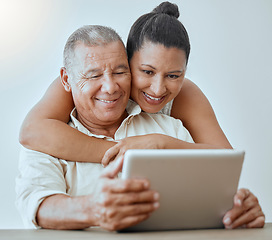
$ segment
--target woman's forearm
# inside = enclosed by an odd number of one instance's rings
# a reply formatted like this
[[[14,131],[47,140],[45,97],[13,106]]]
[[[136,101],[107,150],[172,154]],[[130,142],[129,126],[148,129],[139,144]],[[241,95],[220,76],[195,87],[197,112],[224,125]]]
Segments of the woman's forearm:
[[[70,161],[91,162],[96,163],[101,163],[102,158],[104,154],[108,149],[116,144],[116,143],[93,137],[88,136],[69,126],[69,125],[57,120],[51,119],[44,119],[38,124],[33,125],[31,131],[27,131],[27,127],[24,128],[24,138],[21,139],[21,144],[27,148],[49,154],[55,157],[63,159]]]
[[[158,148],[165,149],[220,149],[224,148],[224,147],[216,145],[203,143],[192,143],[188,142],[175,138],[165,135],[160,134],[157,138],[161,140],[160,143],[160,147]]]
[[[71,93],[67,93],[64,89],[59,78],[57,78],[50,86],[42,98],[31,110],[27,115],[21,127],[19,139],[20,143],[27,148],[45,153],[65,160],[100,163],[103,156],[106,150],[114,145],[116,143],[106,141],[92,137],[86,135],[69,126],[68,124],[70,117],[70,113],[74,107],[74,105]]]

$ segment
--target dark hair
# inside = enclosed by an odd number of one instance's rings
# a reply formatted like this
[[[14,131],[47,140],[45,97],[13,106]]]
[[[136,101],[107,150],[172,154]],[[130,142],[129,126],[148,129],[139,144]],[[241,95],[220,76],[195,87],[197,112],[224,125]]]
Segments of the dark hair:
[[[131,28],[127,41],[127,48],[128,60],[130,61],[134,53],[140,49],[145,41],[149,41],[153,43],[158,43],[163,45],[168,48],[173,47],[180,49],[185,51],[187,62],[189,57],[190,51],[190,44],[188,35],[186,30],[182,23],[178,20],[179,14],[178,6],[169,2],[164,2],[157,6],[151,13],[145,14],[138,18]]]

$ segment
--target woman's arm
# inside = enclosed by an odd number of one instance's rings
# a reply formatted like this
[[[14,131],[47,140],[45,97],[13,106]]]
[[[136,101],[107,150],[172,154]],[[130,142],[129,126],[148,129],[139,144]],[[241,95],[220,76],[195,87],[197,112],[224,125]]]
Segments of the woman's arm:
[[[172,109],[171,116],[182,121],[184,125],[190,133],[196,144],[196,146],[199,145],[207,146],[207,148],[215,147],[216,148],[232,148],[229,142],[224,133],[219,125],[214,112],[208,100],[199,88],[192,82],[186,78],[179,94],[174,100]]]
[[[183,141],[182,140],[165,135],[159,134],[150,134],[141,136],[125,138],[120,141],[106,152],[102,160],[102,164],[106,165],[113,159],[119,156],[123,156],[126,150],[136,148],[146,148],[169,149],[216,149],[225,148],[230,149],[232,148],[221,128],[218,123],[214,112],[208,100],[199,88],[194,83],[187,79],[186,78],[179,94],[174,100],[171,115],[173,117],[181,120],[191,135],[195,143],[191,143]]]
[[[21,144],[27,148],[49,154],[56,157],[75,161],[100,162],[106,150],[115,145],[115,143],[92,137],[86,135],[69,126],[67,123],[70,117],[70,113],[74,106],[73,100],[71,94],[65,91],[62,85],[59,76],[50,86],[43,97],[31,110],[26,117],[21,128],[19,140]]]
[[[29,113],[23,123],[20,134],[20,143],[26,147],[35,150],[50,154],[56,157],[75,161],[100,162],[106,151],[116,144],[114,143],[90,137],[72,128],[66,124],[69,120],[69,115],[74,106],[71,94],[66,92],[63,87],[58,77],[51,85],[41,100]],[[173,141],[175,148],[228,148],[232,148],[220,127],[211,106],[206,98],[199,88],[189,80],[186,79],[180,94],[176,98],[173,105],[172,116],[181,119],[197,144],[192,144],[181,141]],[[106,164],[117,155],[130,148],[135,148],[137,138],[131,137],[128,142],[126,140],[119,142],[118,146],[108,152],[104,158]],[[140,148],[146,148],[146,146],[141,139]],[[162,146],[159,148],[174,148],[169,146]],[[167,145],[173,142],[166,140]],[[158,148],[158,146],[151,146],[151,148]],[[155,145],[156,141],[151,141]],[[163,141],[160,140],[160,146]],[[152,136],[145,136],[148,138]]]

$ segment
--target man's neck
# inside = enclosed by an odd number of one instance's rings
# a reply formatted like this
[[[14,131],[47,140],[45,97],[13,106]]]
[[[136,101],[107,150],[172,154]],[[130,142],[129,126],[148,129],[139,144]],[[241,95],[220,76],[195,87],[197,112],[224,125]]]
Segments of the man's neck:
[[[115,133],[120,126],[123,121],[128,115],[126,111],[124,111],[123,115],[116,121],[115,121],[111,123],[108,122],[103,125],[104,124],[99,124],[99,125],[95,123],[90,121],[83,116],[77,113],[77,118],[80,123],[92,133],[96,135],[101,135],[113,138],[114,140],[114,137]]]

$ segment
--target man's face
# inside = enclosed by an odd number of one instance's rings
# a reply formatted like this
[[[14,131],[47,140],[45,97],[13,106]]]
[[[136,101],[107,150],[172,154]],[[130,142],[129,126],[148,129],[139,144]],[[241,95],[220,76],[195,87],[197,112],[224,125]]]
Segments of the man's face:
[[[82,43],[76,47],[73,68],[73,80],[70,76],[70,84],[74,101],[78,114],[78,119],[85,125],[89,125],[90,127],[107,126],[123,120],[126,106],[130,95],[131,77],[125,49],[123,45],[119,40],[102,46],[87,46]]]

